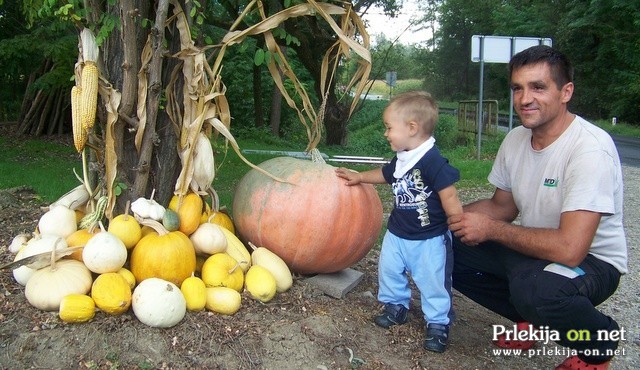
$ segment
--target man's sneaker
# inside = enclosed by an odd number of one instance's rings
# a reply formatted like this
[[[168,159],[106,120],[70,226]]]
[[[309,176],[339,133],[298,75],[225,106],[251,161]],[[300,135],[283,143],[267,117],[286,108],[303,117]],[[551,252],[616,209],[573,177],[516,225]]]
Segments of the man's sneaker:
[[[536,344],[536,340],[526,340],[506,339],[508,338],[506,334],[500,334],[497,338],[493,343],[498,347],[506,349],[514,349],[527,350],[531,348]],[[523,321],[516,323],[516,330],[517,332],[529,330],[531,323]]]
[[[378,326],[389,329],[388,328],[394,325],[400,325],[406,323],[408,318],[408,309],[400,304],[385,304],[384,311],[381,315],[375,317],[374,321]]]
[[[430,351],[441,353],[445,351],[448,343],[449,325],[433,324],[428,324],[426,328],[425,340],[424,341],[423,348]]]
[[[562,363],[555,368],[557,370],[606,370],[609,368],[610,360],[600,364],[589,364],[580,359],[577,355],[569,357]]]

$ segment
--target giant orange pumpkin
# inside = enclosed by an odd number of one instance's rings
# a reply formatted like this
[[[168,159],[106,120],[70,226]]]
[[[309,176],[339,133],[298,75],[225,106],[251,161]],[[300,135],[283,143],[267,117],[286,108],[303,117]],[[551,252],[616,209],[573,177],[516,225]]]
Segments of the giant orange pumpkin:
[[[254,169],[250,170],[240,181],[235,192],[233,206],[234,221],[240,237],[247,242],[269,249],[283,259],[293,271],[304,274],[337,272],[354,264],[366,255],[374,245],[380,233],[383,218],[381,201],[374,187],[369,184],[347,186],[344,180],[337,177],[331,165],[287,157],[278,157],[264,162],[258,167],[287,182],[279,182]]]

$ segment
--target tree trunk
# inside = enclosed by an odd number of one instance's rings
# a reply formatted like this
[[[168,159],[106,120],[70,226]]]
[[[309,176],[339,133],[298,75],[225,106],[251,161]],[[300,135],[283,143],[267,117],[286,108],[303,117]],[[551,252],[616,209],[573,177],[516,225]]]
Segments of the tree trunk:
[[[254,122],[256,127],[264,127],[264,108],[262,98],[262,69],[254,64],[252,69],[253,73],[253,90],[254,112]]]
[[[172,68],[178,63],[167,58],[179,43],[179,38],[167,36],[165,24],[170,8],[168,0],[160,0],[155,9],[150,8],[150,4],[142,0],[120,2],[111,12],[122,16],[122,28],[114,31],[101,49],[102,64],[106,77],[116,90],[122,92],[118,114],[119,118],[114,127],[114,148],[117,159],[117,176],[115,182],[126,190],[117,199],[115,214],[122,213],[127,200],[132,202],[139,197],[148,197],[155,190],[154,199],[163,205],[167,205],[173,193],[180,163],[177,153],[177,134],[165,110],[160,107],[160,100],[164,93]],[[138,83],[138,73],[146,74],[147,86],[143,87],[146,98],[146,121],[139,152],[135,145],[136,131],[143,129],[137,113],[140,94]],[[140,19],[154,19],[155,27],[151,29],[152,54],[151,59],[145,70],[141,71],[141,56],[149,33],[142,27]],[[106,112],[101,112],[101,122],[106,122]],[[164,45],[165,40],[169,41],[169,51]],[[183,86],[178,82],[178,90]],[[174,35],[178,31],[173,29]]]
[[[271,131],[275,136],[280,137],[280,128],[282,108],[282,94],[278,87],[274,85],[272,92],[271,104],[270,119],[270,125]]]
[[[325,111],[324,122],[326,129],[326,143],[329,145],[336,145],[343,146],[347,144],[347,126],[349,110],[349,106],[338,103],[335,93],[329,93],[327,99]]]

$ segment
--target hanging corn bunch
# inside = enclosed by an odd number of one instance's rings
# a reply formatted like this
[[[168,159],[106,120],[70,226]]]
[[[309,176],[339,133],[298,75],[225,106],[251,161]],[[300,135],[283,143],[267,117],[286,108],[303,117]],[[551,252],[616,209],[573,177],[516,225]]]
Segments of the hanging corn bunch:
[[[80,152],[82,151],[86,143],[88,135],[87,130],[83,128],[82,123],[82,96],[81,87],[78,85],[72,87],[71,92],[71,101],[72,123],[72,129],[73,133],[74,145],[77,151]]]
[[[99,51],[94,35],[89,29],[84,28],[80,35],[82,52],[81,58],[76,65],[76,85],[72,88],[71,93],[72,126],[74,138],[74,145],[79,153],[85,146],[88,136],[89,130],[94,126],[97,108],[98,86],[98,82],[99,74],[96,62],[98,57]]]

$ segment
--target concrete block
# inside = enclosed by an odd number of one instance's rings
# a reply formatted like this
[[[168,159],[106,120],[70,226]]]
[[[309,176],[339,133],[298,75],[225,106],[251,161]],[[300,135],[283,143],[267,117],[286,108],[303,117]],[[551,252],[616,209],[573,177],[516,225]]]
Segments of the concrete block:
[[[350,268],[348,268],[338,272],[329,274],[319,274],[304,280],[313,285],[328,295],[337,298],[342,298],[358,284],[362,280],[364,273],[355,270]]]

